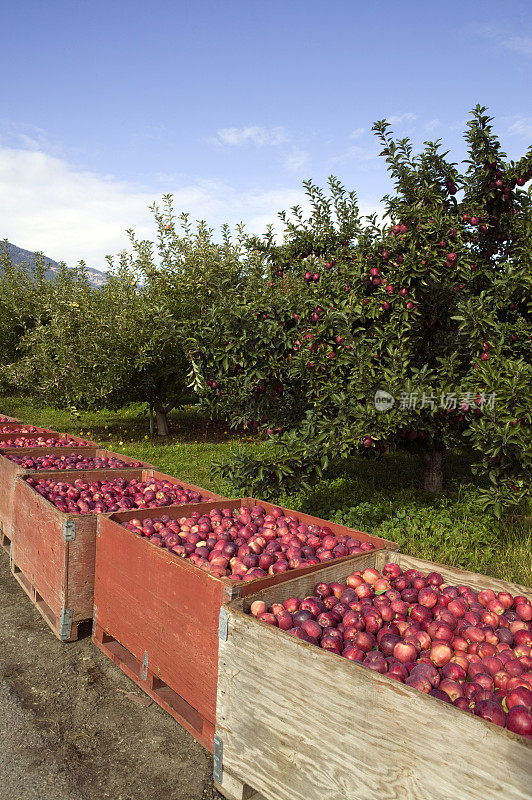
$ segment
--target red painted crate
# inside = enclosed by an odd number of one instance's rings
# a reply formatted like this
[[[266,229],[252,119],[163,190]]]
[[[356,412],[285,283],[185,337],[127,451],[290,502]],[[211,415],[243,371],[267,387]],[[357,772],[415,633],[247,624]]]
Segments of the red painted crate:
[[[18,475],[29,475],[40,476],[43,471],[32,470],[23,468],[10,460],[9,456],[41,456],[46,454],[59,455],[69,455],[80,451],[79,447],[72,446],[61,448],[12,448],[0,449],[0,547],[9,553],[11,542],[13,538],[13,511],[15,480]],[[127,462],[133,462],[135,459],[100,448],[90,447],[84,447],[81,452],[83,456],[92,457],[114,455]],[[53,471],[58,477],[73,474],[78,475],[82,470],[62,471]],[[140,469],[155,469],[154,466],[142,461]],[[128,470],[125,466],[122,470]]]
[[[15,447],[18,450],[27,448],[18,446],[8,445],[6,441],[14,438],[19,439],[31,440],[42,434],[40,433],[33,434],[25,433],[19,433],[15,432],[4,434],[0,434],[0,448],[5,449],[11,449]],[[62,440],[68,439],[78,446],[85,446],[98,447],[97,443],[91,441],[86,439],[55,431],[43,431],[47,436]],[[41,449],[50,449],[45,444]]]
[[[96,552],[93,631],[93,641],[141,688],[166,710],[204,746],[212,752],[216,713],[216,698],[218,675],[218,630],[220,607],[224,602],[323,568],[323,563],[243,583],[214,577],[165,549],[158,547],[119,524],[133,518],[156,517],[153,510],[122,512],[99,518]],[[335,532],[372,542],[376,548],[396,548],[391,542],[301,513],[286,510],[304,522],[328,526]],[[271,504],[246,498],[236,500],[186,506],[186,516],[195,511],[203,513],[215,507],[236,508],[242,506],[251,507],[258,503],[269,511],[275,507]],[[183,507],[174,507],[164,512],[176,519],[184,515]],[[334,562],[356,563],[358,556],[347,556]]]
[[[94,581],[95,542],[98,514],[74,515],[61,512],[43,497],[21,477],[16,477],[13,510],[13,536],[10,553],[11,571],[57,637],[63,641],[75,641],[79,623],[92,618]],[[151,469],[126,470],[103,470],[77,471],[74,477],[96,480],[119,477],[145,479],[150,477],[161,478],[217,498],[213,493]],[[61,472],[38,472],[38,478],[59,478],[68,483]],[[167,506],[151,510],[165,513]]]
[[[18,437],[18,435],[31,436],[45,435],[62,436],[60,432],[52,430],[47,428],[25,424],[20,422],[13,422],[0,422],[0,436],[8,438]]]

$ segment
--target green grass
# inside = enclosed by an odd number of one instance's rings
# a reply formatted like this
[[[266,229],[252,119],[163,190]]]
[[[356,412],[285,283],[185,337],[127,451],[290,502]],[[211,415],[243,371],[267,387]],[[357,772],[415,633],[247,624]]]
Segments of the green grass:
[[[498,520],[480,510],[476,504],[476,494],[485,481],[470,472],[470,455],[466,450],[446,453],[444,464],[445,490],[440,496],[428,496],[419,489],[421,475],[419,461],[404,453],[389,454],[379,461],[361,457],[354,458],[340,470],[331,470],[327,477],[309,491],[280,496],[275,500],[280,504],[375,534],[398,543],[402,551],[411,555],[495,576],[532,587],[532,531],[525,521]],[[214,479],[210,471],[212,460],[228,456],[237,445],[255,451],[262,446],[261,441],[252,436],[236,434],[225,426],[202,418],[192,406],[173,413],[169,417],[171,435],[166,442],[149,435],[148,417],[142,406],[132,405],[117,412],[107,411],[81,413],[74,417],[68,412],[46,407],[39,408],[20,399],[6,398],[0,402],[0,412],[34,424],[85,436],[112,450],[139,458],[156,466],[159,470],[228,496],[234,496],[232,488]]]
[[[226,426],[208,420],[198,415],[193,407],[188,407],[172,412],[169,416],[170,436],[162,439],[156,435],[150,437],[148,416],[144,406],[140,404],[132,404],[116,412],[108,410],[92,412],[80,412],[75,415],[48,406],[38,407],[20,399],[6,398],[0,400],[0,413],[18,418],[28,423],[85,437],[108,449],[144,460],[156,466],[160,471],[177,476],[221,494],[231,492],[230,487],[214,480],[210,473],[212,459],[228,455],[235,446],[261,447],[261,442],[253,437],[237,434]]]

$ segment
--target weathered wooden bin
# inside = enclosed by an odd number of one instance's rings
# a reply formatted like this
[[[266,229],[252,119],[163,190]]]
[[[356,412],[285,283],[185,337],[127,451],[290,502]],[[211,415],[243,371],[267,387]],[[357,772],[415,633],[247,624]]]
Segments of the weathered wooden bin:
[[[314,574],[291,580],[225,605],[222,609],[214,768],[215,787],[229,800],[422,800],[530,800],[532,789],[532,741],[339,656],[296,638],[247,614],[252,602],[260,598],[268,604],[311,594],[317,581],[344,581],[354,566],[334,563]],[[389,560],[427,573],[436,570],[450,583],[532,596],[532,589],[380,549],[360,557],[355,569],[373,566],[380,570]]]
[[[9,416],[3,415],[0,414],[0,423],[13,423],[24,424],[21,420]]]
[[[57,437],[59,438],[64,436],[64,434],[60,432],[45,428],[26,424],[19,422],[13,422],[0,422],[0,436],[3,440],[15,437],[29,437],[42,436],[44,435]]]
[[[10,460],[9,455],[24,456],[41,456],[45,454],[60,455],[70,455],[79,451],[86,457],[107,456],[116,456],[126,462],[133,462],[138,460],[118,453],[95,447],[85,447],[80,451],[79,447],[72,446],[61,448],[8,448],[4,450],[0,447],[0,547],[9,555],[13,532],[13,507],[15,491],[15,481],[17,476],[26,475],[41,476],[44,470],[32,470],[23,468]],[[65,479],[69,480],[72,475],[78,476],[82,470],[70,470],[53,471],[59,480]],[[142,461],[140,469],[156,469],[153,465]],[[128,467],[123,467],[122,472],[127,471]],[[138,471],[139,467],[131,467]],[[113,474],[119,470],[112,470]]]
[[[10,561],[12,573],[57,637],[63,641],[76,641],[79,623],[92,619],[93,607],[95,543],[98,514],[74,515],[61,512],[43,497],[21,477],[17,477],[15,483],[12,538],[10,552]],[[165,479],[186,488],[197,489],[207,496],[217,496],[205,490],[151,469],[77,471],[73,479],[99,480],[121,478],[145,480],[150,477]],[[66,475],[55,472],[37,472],[38,478],[53,478],[68,482]],[[150,509],[152,513],[165,513],[166,507]]]
[[[70,435],[65,433],[48,430],[40,430],[36,433],[19,433],[15,430],[10,433],[6,433],[0,434],[0,448],[7,449],[25,450],[25,446],[18,446],[14,448],[12,445],[7,444],[7,441],[14,438],[29,440],[34,440],[37,436],[46,435],[58,439],[67,439],[71,441],[73,445],[82,446],[98,447],[96,443],[83,438]],[[43,445],[40,450],[50,449],[49,446]],[[66,445],[61,447],[61,452],[63,452],[63,447],[73,446],[71,445]]]
[[[132,518],[156,517],[154,510],[138,512],[125,512],[99,518],[96,552],[93,640],[128,676],[208,749],[213,751],[218,674],[218,631],[220,608],[225,601],[254,592],[264,587],[279,585],[293,577],[320,569],[320,564],[243,583],[214,577],[165,549],[158,547],[119,524]],[[275,507],[265,502],[247,498],[213,503],[164,510],[173,518],[188,516],[194,511],[205,513],[214,508],[251,507],[259,502],[267,511]],[[374,544],[376,548],[395,547],[393,543],[298,512],[289,511],[305,523],[327,525],[336,533],[349,535]],[[359,556],[348,556],[334,562],[347,561],[353,570]]]

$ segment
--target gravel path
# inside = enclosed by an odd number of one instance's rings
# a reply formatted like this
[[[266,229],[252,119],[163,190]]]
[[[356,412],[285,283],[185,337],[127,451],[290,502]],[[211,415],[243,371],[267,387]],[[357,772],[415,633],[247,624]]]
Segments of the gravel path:
[[[222,797],[212,787],[212,756],[206,751],[166,713],[153,703],[108,659],[93,645],[88,635],[74,643],[64,644],[56,639],[10,573],[7,555],[0,549],[0,800],[162,800],[217,800]]]
[[[72,783],[72,778],[64,766],[56,762],[50,752],[48,744],[39,732],[35,730],[32,714],[22,707],[15,694],[8,684],[2,681],[0,688],[0,800],[83,800],[82,796]]]

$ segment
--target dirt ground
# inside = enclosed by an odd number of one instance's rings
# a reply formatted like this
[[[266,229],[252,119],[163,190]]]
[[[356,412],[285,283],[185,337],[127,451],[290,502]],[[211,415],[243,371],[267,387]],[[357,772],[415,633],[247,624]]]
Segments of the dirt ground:
[[[168,715],[153,703],[147,707],[141,704],[146,697],[129,679],[92,644],[89,633],[77,643],[63,644],[55,638],[10,573],[7,556],[0,551],[0,800],[196,800],[214,800],[221,797],[212,787],[212,757]]]

